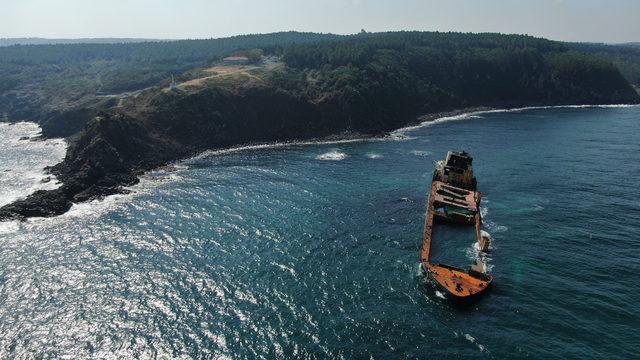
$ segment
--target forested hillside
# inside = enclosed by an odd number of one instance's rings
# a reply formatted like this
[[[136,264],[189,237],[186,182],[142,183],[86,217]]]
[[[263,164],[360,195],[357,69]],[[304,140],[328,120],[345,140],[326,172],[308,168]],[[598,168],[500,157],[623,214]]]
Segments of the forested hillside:
[[[640,86],[640,48],[591,44],[567,44],[525,36],[492,34],[434,33],[417,32],[365,33],[348,36],[292,32],[261,35],[245,35],[219,39],[110,44],[98,43],[43,45],[19,45],[0,47],[0,119],[16,120],[29,119],[41,122],[69,111],[84,112],[88,108],[111,106],[103,96],[137,90],[164,83],[172,76],[213,63],[223,56],[242,49],[261,48],[268,54],[284,55],[285,61],[293,70],[280,80],[285,88],[293,86],[310,93],[331,91],[352,79],[358,83],[342,90],[348,92],[354,89],[368,89],[371,81],[391,81],[392,87],[382,90],[376,97],[429,97],[429,102],[443,106],[462,100],[476,101],[520,98],[529,99],[538,96],[540,101],[545,101],[548,87],[562,80],[559,76],[579,78],[569,73],[594,67],[604,71],[612,61],[627,80],[636,86]],[[306,76],[320,76],[313,86],[303,85],[299,80]],[[619,77],[606,78],[612,87],[618,85]],[[565,70],[562,74],[554,74],[548,71],[559,66]],[[603,60],[599,61],[579,53],[590,53]],[[314,70],[303,74],[305,68]]]
[[[256,47],[274,51],[289,44],[334,39],[337,35],[291,32],[258,35],[245,35],[218,39],[112,44],[17,45],[0,48],[0,119],[4,116],[12,120],[29,119],[40,121],[52,110],[67,110],[76,107],[93,105],[96,100],[95,95],[109,94],[141,89],[165,81],[174,74],[215,61],[221,56],[237,50]]]
[[[574,49],[604,59],[613,63],[619,69],[622,74],[631,84],[640,90],[640,43],[632,43],[616,45],[612,45],[588,43],[572,43],[568,45]]]
[[[319,99],[337,98],[336,102],[353,113],[353,119],[373,119],[386,115],[385,123],[390,124],[401,115],[478,105],[504,106],[522,104],[547,104],[632,102],[638,97],[611,62],[570,49],[566,44],[528,36],[489,34],[396,32],[391,33],[364,34],[334,41],[315,44],[292,45],[284,50],[283,59],[292,70],[275,80],[279,86],[303,93],[309,97]]]
[[[0,47],[15,45],[40,45],[63,44],[69,44],[92,43],[105,44],[128,43],[134,43],[156,41],[160,41],[155,39],[127,38],[87,38],[67,39],[61,38],[57,39],[53,38],[44,38],[30,37],[28,38],[0,38]]]

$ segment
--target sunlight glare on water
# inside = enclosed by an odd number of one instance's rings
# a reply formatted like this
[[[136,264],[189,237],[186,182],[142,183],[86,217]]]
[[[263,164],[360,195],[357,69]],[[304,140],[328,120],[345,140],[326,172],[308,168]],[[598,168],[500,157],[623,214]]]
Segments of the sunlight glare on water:
[[[134,189],[137,194],[111,197],[104,201],[75,205],[69,213],[56,218],[3,223],[0,238],[0,358],[29,357],[101,357],[326,358],[388,358],[399,353],[409,358],[473,356],[479,358],[632,358],[637,350],[640,309],[635,305],[639,248],[640,204],[628,189],[640,187],[640,131],[638,106],[598,108],[562,108],[486,113],[395,133],[386,140],[254,149],[196,157],[173,168],[150,172]],[[488,263],[496,286],[476,304],[463,308],[450,306],[418,271],[426,196],[434,161],[444,157],[448,149],[470,151],[483,199],[484,228],[494,238]],[[443,235],[448,241],[434,248],[434,255],[466,268],[477,254],[472,242],[453,230]],[[21,154],[13,151],[5,161],[20,163]],[[54,156],[41,166],[51,165],[62,158]],[[2,136],[16,138],[1,127]]]

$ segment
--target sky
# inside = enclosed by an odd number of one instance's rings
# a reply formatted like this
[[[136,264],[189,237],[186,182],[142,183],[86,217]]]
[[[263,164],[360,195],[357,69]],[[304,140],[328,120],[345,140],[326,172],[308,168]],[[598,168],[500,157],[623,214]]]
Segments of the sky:
[[[493,32],[527,34],[556,40],[602,42],[614,43],[640,41],[640,0],[404,0],[309,0],[305,1],[285,0],[101,0],[0,0],[0,38],[22,37],[71,38],[102,37],[153,38],[160,39],[197,38],[213,38],[252,33],[262,33],[291,30],[346,34],[356,33],[363,29],[372,32],[398,30]]]

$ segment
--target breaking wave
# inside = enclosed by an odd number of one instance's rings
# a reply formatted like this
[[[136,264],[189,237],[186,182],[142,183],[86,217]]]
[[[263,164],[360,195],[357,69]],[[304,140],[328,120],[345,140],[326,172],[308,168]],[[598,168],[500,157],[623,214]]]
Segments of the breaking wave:
[[[464,338],[473,344],[477,346],[480,351],[485,351],[485,347],[479,343],[478,343],[474,337],[469,334],[465,333],[464,336]]]
[[[636,104],[611,104],[591,105],[584,104],[580,105],[568,105],[546,106],[537,106],[501,109],[491,109],[474,111],[450,116],[446,116],[422,122],[420,124],[404,127],[391,132],[388,137],[392,139],[399,139],[410,138],[406,133],[429,126],[440,123],[451,121],[472,119],[475,118],[482,118],[482,115],[494,113],[513,113],[531,110],[558,109],[565,108],[621,108],[636,107],[640,106]]]
[[[375,138],[362,137],[362,138],[343,139],[333,140],[300,141],[280,142],[238,146],[230,148],[215,150],[208,150],[189,159],[199,159],[217,155],[223,155],[246,151],[269,149],[287,148],[294,147],[318,145],[346,144],[353,143],[358,143],[371,141],[375,141]]]
[[[0,234],[7,234],[17,232],[20,228],[20,223],[17,221],[2,221],[4,222],[0,222]]]
[[[315,158],[318,160],[331,161],[339,161],[344,159],[348,156],[346,154],[337,150],[332,150],[332,151],[319,155]]]
[[[407,136],[406,134],[399,132],[396,131],[392,132],[383,138],[383,140],[398,141],[414,140],[416,137]]]
[[[428,151],[416,150],[412,150],[410,153],[413,155],[423,157],[427,157],[431,155],[432,153]]]
[[[55,177],[45,172],[45,168],[63,160],[66,150],[66,142],[60,139],[36,140],[42,131],[37,124],[26,122],[11,124],[4,123],[0,124],[0,164],[0,206],[24,197],[38,190],[51,190],[60,186]]]

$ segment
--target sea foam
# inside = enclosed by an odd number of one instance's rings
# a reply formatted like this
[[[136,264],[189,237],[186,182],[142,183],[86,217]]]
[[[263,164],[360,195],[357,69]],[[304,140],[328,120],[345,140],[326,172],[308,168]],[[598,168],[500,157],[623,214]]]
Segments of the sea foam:
[[[344,159],[348,156],[344,153],[337,150],[332,150],[332,151],[319,155],[315,158],[318,160],[331,161],[339,161]]]
[[[38,190],[51,190],[60,186],[53,175],[45,173],[45,167],[50,166],[63,160],[66,150],[66,142],[61,139],[53,139],[32,141],[33,138],[39,136],[41,130],[37,124],[26,122],[12,124],[0,123],[0,151],[3,155],[0,159],[0,206],[25,197]]]
[[[412,150],[411,153],[413,155],[423,157],[427,157],[431,155],[432,153],[428,151],[418,150]]]
[[[558,109],[565,108],[619,108],[638,107],[638,104],[604,104],[598,105],[579,104],[575,105],[540,106],[499,109],[495,109],[474,111],[450,116],[445,116],[431,120],[428,120],[416,125],[409,126],[398,129],[390,133],[388,137],[390,139],[401,139],[410,138],[407,134],[408,132],[440,123],[451,121],[472,119],[475,118],[482,118],[482,115],[494,113],[512,113],[530,110]]]

